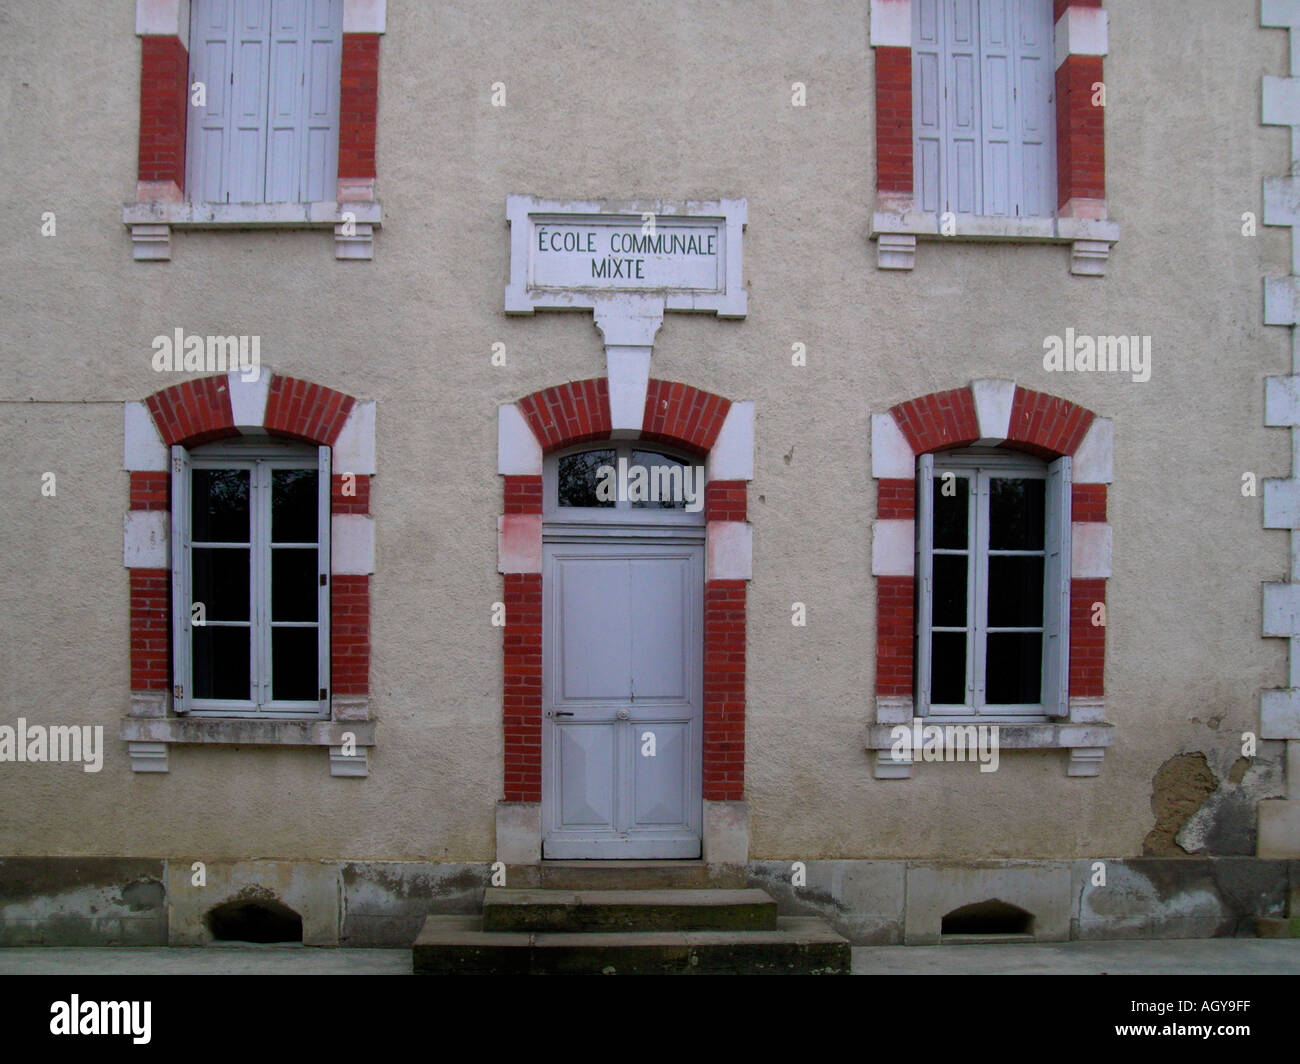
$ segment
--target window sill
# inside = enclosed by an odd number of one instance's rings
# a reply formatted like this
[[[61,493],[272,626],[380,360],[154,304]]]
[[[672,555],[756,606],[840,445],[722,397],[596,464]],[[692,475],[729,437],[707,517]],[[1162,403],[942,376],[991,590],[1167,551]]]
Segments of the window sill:
[[[916,211],[886,212],[878,211],[873,214],[870,238],[877,242],[879,269],[910,270],[914,268],[917,239],[975,243],[1072,244],[1071,274],[1085,276],[1104,276],[1111,248],[1119,239],[1119,224],[1108,220],[1065,217],[1039,218],[1014,218],[990,216],[955,216],[954,233],[943,233],[943,215]]]
[[[366,776],[368,768],[368,750],[375,745],[376,722],[369,720],[282,719],[221,717],[132,717],[123,718],[119,737],[128,742],[132,769],[137,772],[167,772],[167,746],[178,745],[320,746],[330,748],[331,775],[339,776]]]
[[[1071,719],[1051,722],[1037,721],[1015,721],[935,716],[913,719],[911,699],[882,699],[877,704],[877,723],[868,726],[865,749],[876,753],[874,776],[879,779],[910,778],[913,763],[927,758],[916,756],[896,760],[891,754],[900,737],[895,729],[936,726],[985,726],[996,729],[998,750],[1066,750],[1070,752],[1068,770],[1069,776],[1098,776],[1106,748],[1114,746],[1115,726],[1104,721],[1104,705],[1096,700],[1071,700]]]
[[[156,200],[127,204],[123,210],[122,221],[131,231],[134,258],[138,261],[170,260],[170,229],[248,230],[267,229],[277,230],[333,228],[335,233],[335,258],[368,260],[373,258],[373,231],[382,227],[382,206],[376,201],[257,204],[196,203]]]

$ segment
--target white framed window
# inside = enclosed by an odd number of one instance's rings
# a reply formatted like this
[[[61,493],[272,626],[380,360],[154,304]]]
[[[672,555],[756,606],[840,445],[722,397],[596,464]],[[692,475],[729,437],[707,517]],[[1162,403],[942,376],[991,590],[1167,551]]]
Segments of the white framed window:
[[[278,442],[267,438],[244,437],[189,449],[172,447],[173,704],[177,712],[198,716],[329,717],[330,448]]]
[[[1071,459],[1065,456],[1050,463],[991,449],[970,449],[920,457],[917,496],[917,586],[916,703],[920,716],[1017,720],[1068,717],[1068,670],[1071,500]]]
[[[335,200],[337,181],[342,50],[343,0],[192,0],[190,23],[190,111],[187,140],[186,198],[199,203],[309,203]],[[203,84],[202,105],[195,105],[194,85]]]
[[[1053,218],[1057,200],[1053,0],[912,0],[914,184],[918,211],[984,217]]]
[[[548,523],[676,525],[681,524],[704,524],[705,470],[702,460],[657,443],[633,440],[612,440],[576,445],[547,456],[543,488],[543,510]]]

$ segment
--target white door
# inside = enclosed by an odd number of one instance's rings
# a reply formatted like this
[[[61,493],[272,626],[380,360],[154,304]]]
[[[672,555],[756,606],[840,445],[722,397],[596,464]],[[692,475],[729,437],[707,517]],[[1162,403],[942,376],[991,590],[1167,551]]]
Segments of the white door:
[[[543,600],[543,856],[547,858],[697,858],[701,855],[703,578],[703,544],[610,540],[583,543],[549,543],[544,547]]]

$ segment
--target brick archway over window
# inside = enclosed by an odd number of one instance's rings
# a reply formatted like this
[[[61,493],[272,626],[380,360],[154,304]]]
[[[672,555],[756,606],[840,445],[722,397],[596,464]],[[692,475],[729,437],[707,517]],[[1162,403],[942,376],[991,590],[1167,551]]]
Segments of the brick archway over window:
[[[127,520],[126,549],[131,598],[131,689],[133,694],[164,693],[169,690],[171,610],[165,524],[170,508],[169,447],[177,444],[190,447],[257,428],[269,434],[335,448],[336,457],[331,485],[332,561],[330,622],[332,695],[355,700],[369,695],[370,633],[370,576],[373,569],[373,537],[369,515],[371,476],[373,472],[373,404],[308,381],[262,371],[257,381],[244,381],[239,371],[176,383],[126,407],[126,462],[130,475],[130,507]]]
[[[745,633],[747,585],[751,562],[746,485],[752,477],[752,407],[680,383],[649,379],[639,439],[670,444],[706,458],[706,548],[703,753],[703,798],[707,801],[741,801],[744,794]],[[504,631],[503,722],[505,749],[504,800],[537,804],[541,798],[542,644],[542,455],[573,444],[609,438],[612,429],[607,378],[571,382],[535,392],[501,409],[501,441],[504,505],[500,526],[500,567],[503,574],[507,622]]]
[[[877,486],[877,519],[873,541],[873,572],[877,581],[877,642],[876,693],[878,698],[909,698],[913,696],[915,460],[921,454],[976,445],[995,446],[1027,452],[1047,460],[1069,456],[1075,460],[1071,498],[1073,532],[1072,543],[1069,694],[1073,700],[1102,698],[1106,626],[1092,624],[1093,606],[1104,603],[1110,564],[1111,529],[1107,522],[1107,486],[1112,478],[1112,423],[1065,399],[1020,387],[1011,381],[976,381],[968,388],[939,392],[908,400],[873,418],[872,464]]]

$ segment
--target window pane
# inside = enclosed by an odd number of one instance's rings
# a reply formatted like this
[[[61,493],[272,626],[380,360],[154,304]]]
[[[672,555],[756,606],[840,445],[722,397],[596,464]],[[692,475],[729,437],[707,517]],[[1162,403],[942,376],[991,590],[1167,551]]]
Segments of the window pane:
[[[563,507],[614,507],[614,481],[612,475],[608,481],[608,490],[601,493],[607,498],[597,500],[598,472],[601,466],[615,468],[615,451],[603,449],[583,452],[563,457],[558,461],[558,504]]]
[[[1044,549],[1045,481],[1041,479],[991,478],[989,508],[990,524],[989,549],[1039,550]]]
[[[317,621],[319,578],[317,559],[318,555],[315,548],[277,548],[272,551],[272,621]]]
[[[247,548],[203,548],[195,547],[191,549],[192,563],[192,603],[186,607],[192,609],[193,603],[203,603],[205,620],[214,621],[248,621],[250,617],[249,606],[250,592],[249,569],[249,552]]]
[[[192,476],[192,542],[249,542],[249,497],[250,475],[249,470],[231,469],[194,469]]]
[[[279,701],[318,701],[319,695],[317,655],[318,651],[318,633],[315,627],[305,628],[272,628],[272,699]]]
[[[962,633],[932,633],[931,679],[931,703],[938,705],[964,705],[966,701],[966,654],[967,636]]]
[[[688,501],[694,502],[696,513],[702,506],[703,478],[695,476],[695,468],[678,459],[660,453],[633,450],[631,456],[628,473],[629,479],[628,492],[633,508],[649,508],[686,510]],[[633,478],[637,476],[633,471],[637,466],[647,470],[644,488],[637,489]]]
[[[272,541],[317,543],[318,492],[317,488],[318,474],[316,469],[273,469],[272,474]]]
[[[968,573],[966,555],[935,555],[933,559],[933,624],[938,627],[965,627],[967,623],[967,595]]]
[[[987,635],[985,701],[989,704],[1038,704],[1041,700],[1041,658],[1042,638],[1040,634],[1020,634],[1005,633]]]
[[[215,699],[250,700],[249,628],[243,627],[196,627],[192,627],[192,666],[193,698]]]
[[[989,560],[988,627],[1039,627],[1043,622],[1044,560],[1042,556],[991,556]]]
[[[933,481],[934,511],[934,547],[942,549],[968,549],[969,491],[969,477],[950,475],[936,471]]]

